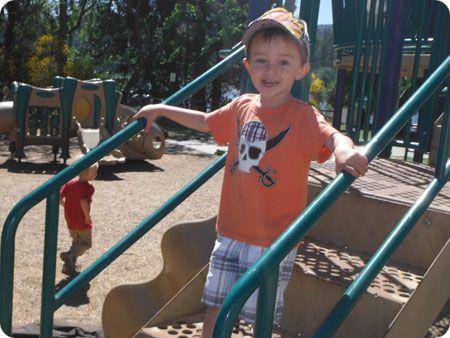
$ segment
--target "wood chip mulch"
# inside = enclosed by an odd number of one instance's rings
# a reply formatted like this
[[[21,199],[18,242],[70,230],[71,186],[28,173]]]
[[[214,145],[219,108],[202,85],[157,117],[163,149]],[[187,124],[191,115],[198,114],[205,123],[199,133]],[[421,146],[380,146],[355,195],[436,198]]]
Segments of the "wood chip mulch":
[[[79,259],[80,268],[85,268],[122,238],[145,218],[217,158],[217,156],[202,156],[194,152],[187,152],[178,148],[165,154],[159,161],[139,161],[100,168],[98,179],[93,182],[95,189],[92,206],[92,217],[95,223],[93,233],[93,247]],[[54,318],[63,320],[79,326],[101,326],[101,314],[103,302],[107,293],[115,286],[126,283],[138,283],[154,279],[162,269],[162,259],[160,251],[160,243],[163,233],[171,227],[182,222],[212,217],[217,213],[219,200],[220,188],[223,176],[222,170],[172,212],[169,216],[158,224],[57,311]],[[30,210],[23,218],[16,233],[15,250],[15,268],[13,318],[13,328],[39,321],[41,297],[45,212],[45,200]],[[64,168],[61,158],[56,165],[49,162],[53,159],[50,146],[30,146],[25,149],[27,156],[19,167],[16,161],[11,160],[8,150],[8,142],[3,136],[0,140],[0,227],[2,228],[7,216],[15,204],[24,196]],[[70,245],[70,238],[61,209],[60,211],[56,284],[59,288],[68,283],[69,278],[61,273],[62,262],[59,258],[59,253],[68,249]],[[80,152],[74,142],[70,150],[72,158],[68,160],[69,165]]]

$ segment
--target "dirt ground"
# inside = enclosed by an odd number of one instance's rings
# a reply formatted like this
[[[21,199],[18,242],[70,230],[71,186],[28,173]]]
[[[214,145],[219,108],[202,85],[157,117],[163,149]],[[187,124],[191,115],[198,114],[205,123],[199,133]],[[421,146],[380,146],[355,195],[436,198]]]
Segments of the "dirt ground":
[[[82,267],[86,267],[123,237],[141,221],[217,158],[218,157],[187,153],[183,147],[171,146],[160,160],[152,161],[140,161],[113,166],[101,167],[97,179],[93,182],[95,189],[92,206],[92,217],[95,223],[93,233],[93,248],[78,260]],[[217,213],[220,187],[223,173],[219,173],[178,207],[164,220],[158,224],[83,289],[75,295],[55,313],[55,320],[63,320],[75,325],[100,327],[102,306],[106,295],[113,287],[126,283],[136,283],[150,280],[156,277],[162,268],[162,259],[160,251],[160,243],[163,233],[172,226],[182,222],[198,219],[209,218]],[[15,270],[13,316],[13,327],[20,327],[26,324],[39,321],[43,256],[43,242],[45,215],[45,202],[41,202],[27,213],[20,223],[16,236]],[[16,162],[9,159],[8,141],[1,139],[0,144],[0,189],[1,193],[0,214],[0,224],[2,228],[10,209],[24,196],[64,168],[61,158],[58,164],[51,164],[52,156],[50,147],[40,146],[31,146],[26,148],[27,157],[19,167]],[[60,212],[58,243],[58,254],[70,247],[70,239],[64,218]],[[62,262],[58,257],[57,262],[56,285],[60,288],[70,280],[61,273]],[[80,152],[74,142],[70,150],[72,158],[68,161],[69,165]]]

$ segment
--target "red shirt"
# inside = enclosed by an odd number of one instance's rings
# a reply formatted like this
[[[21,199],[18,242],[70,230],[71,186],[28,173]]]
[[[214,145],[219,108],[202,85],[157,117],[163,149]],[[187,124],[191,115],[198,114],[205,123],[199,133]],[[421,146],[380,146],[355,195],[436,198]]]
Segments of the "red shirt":
[[[64,211],[65,216],[69,229],[78,230],[86,230],[92,228],[93,224],[92,223],[88,224],[85,220],[85,215],[81,207],[81,200],[86,199],[89,205],[91,204],[94,191],[94,187],[89,183],[85,181],[80,181],[77,179],[73,179],[62,186],[60,190],[60,194],[61,198],[65,198],[65,202]]]
[[[278,107],[272,108],[262,108],[257,104],[258,94],[247,94],[239,97],[229,104],[209,114],[207,118],[208,126],[219,145],[229,144],[217,224],[217,231],[224,236],[258,246],[269,246],[304,209],[307,202],[307,181],[310,161],[322,162],[331,155],[331,151],[325,147],[326,140],[337,131],[326,122],[321,114],[313,107],[299,100],[294,99]]]

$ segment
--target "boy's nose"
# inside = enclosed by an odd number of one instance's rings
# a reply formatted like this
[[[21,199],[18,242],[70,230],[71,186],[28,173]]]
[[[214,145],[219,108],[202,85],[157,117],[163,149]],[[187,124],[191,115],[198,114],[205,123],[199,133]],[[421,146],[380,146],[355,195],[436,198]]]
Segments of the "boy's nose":
[[[269,73],[269,72],[271,73],[275,72],[275,68],[273,64],[269,63],[267,63],[267,66],[265,71]]]

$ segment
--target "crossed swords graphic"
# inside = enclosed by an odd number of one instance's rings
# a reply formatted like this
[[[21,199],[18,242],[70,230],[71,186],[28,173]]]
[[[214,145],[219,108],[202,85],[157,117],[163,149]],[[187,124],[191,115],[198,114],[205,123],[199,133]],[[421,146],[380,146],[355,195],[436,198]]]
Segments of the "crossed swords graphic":
[[[272,178],[269,174],[271,170],[271,169],[262,170],[259,166],[251,166],[260,174],[259,179],[259,181],[266,187],[270,187],[276,183],[276,179]],[[272,138],[268,140],[267,139],[266,148],[266,152],[270,151],[272,149],[281,142],[281,140],[285,137],[288,132],[290,128],[290,126]],[[233,165],[231,169],[232,172],[234,172],[235,168],[238,165],[239,161],[238,159]]]

